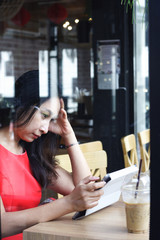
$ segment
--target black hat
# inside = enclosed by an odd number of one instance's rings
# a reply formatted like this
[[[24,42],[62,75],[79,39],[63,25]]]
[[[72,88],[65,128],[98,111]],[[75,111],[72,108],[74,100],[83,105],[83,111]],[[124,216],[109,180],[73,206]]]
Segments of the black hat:
[[[15,107],[24,106],[29,106],[39,104],[40,100],[39,91],[39,71],[37,70],[32,70],[25,73],[18,78],[15,83]]]

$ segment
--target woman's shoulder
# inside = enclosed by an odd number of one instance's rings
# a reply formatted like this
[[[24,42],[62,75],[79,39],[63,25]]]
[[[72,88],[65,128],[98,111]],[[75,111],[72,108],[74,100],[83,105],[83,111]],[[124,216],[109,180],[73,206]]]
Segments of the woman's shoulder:
[[[27,151],[23,151],[23,150],[20,146],[19,150],[18,148],[14,148],[14,146],[10,145],[12,146],[5,144],[7,143],[1,144],[0,142],[0,151],[1,153],[5,153],[9,154],[9,153],[13,155],[18,155],[16,156],[21,155],[21,156],[27,153],[25,152]]]

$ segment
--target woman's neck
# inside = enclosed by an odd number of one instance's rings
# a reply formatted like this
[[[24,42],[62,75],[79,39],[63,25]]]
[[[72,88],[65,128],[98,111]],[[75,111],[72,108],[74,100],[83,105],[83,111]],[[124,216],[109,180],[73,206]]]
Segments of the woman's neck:
[[[13,153],[18,154],[22,154],[24,152],[22,147],[19,145],[19,141],[12,136],[11,135],[9,131],[9,127],[5,127],[5,128],[0,129],[0,144],[5,147],[5,148]]]

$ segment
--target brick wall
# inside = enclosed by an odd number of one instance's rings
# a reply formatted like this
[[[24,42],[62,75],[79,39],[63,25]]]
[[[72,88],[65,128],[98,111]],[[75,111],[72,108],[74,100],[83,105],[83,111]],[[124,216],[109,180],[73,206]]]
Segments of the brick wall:
[[[13,55],[14,63],[14,75],[16,80],[20,75],[29,70],[36,69],[38,69],[38,54],[39,50],[47,50],[48,48],[49,42],[47,38],[46,39],[30,38],[22,38],[21,33],[19,36],[15,37],[11,35],[8,35],[0,36],[0,51],[12,51]],[[82,48],[83,47],[79,48],[78,48],[77,52],[78,62],[78,78],[76,82],[76,85],[80,88],[86,88],[89,92],[91,88],[90,69],[90,50],[88,47]],[[74,46],[61,43],[60,46],[60,53],[63,48],[71,47],[75,47]],[[59,58],[62,58],[61,54],[59,54]],[[59,74],[60,79],[61,81],[61,74]]]
[[[0,37],[0,51],[12,51],[13,55],[14,63],[14,75],[16,80],[22,73],[23,73],[29,70],[36,69],[38,69],[38,51],[40,50],[47,49],[48,47],[48,41],[47,39],[43,40],[35,38],[36,39],[22,38],[21,39],[21,35],[18,37],[10,36],[6,35],[8,36],[4,36]]]

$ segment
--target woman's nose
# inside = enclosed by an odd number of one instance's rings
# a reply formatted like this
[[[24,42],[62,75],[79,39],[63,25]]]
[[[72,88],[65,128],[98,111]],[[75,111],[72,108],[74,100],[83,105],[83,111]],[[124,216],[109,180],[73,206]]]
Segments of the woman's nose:
[[[48,133],[49,124],[46,123],[46,124],[41,125],[40,130],[43,134],[44,134]]]

